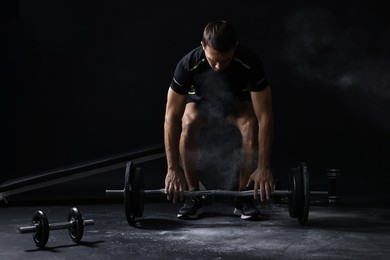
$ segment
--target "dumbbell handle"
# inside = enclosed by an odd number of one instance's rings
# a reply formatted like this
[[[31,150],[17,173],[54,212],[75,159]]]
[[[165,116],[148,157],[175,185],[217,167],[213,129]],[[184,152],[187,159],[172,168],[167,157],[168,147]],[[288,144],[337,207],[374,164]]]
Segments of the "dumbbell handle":
[[[71,228],[74,222],[75,221],[70,221],[68,222],[61,222],[57,223],[49,224],[49,230],[57,230]],[[19,233],[23,234],[26,233],[32,233],[36,232],[38,224],[37,225],[21,227],[19,229]],[[92,219],[83,220],[84,226],[90,226],[95,224],[95,221]]]
[[[213,195],[226,195],[242,197],[249,196],[253,195],[253,190],[240,191],[220,190],[202,190],[198,191],[184,191],[184,196],[192,196]],[[155,190],[144,190],[144,194],[165,194],[165,190],[163,189],[159,189]],[[292,191],[286,190],[273,190],[272,193],[274,195],[290,195]],[[106,194],[109,195],[123,195],[124,190],[106,190]],[[311,190],[310,195],[328,195],[328,191],[312,191]],[[260,189],[259,192],[260,194]]]

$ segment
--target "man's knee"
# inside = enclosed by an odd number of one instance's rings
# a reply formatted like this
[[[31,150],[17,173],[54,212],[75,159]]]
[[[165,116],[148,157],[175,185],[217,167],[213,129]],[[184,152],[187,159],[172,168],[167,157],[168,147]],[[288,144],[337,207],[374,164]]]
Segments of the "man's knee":
[[[182,129],[181,136],[186,140],[194,138],[197,138],[204,124],[204,120],[198,115],[194,114],[185,114],[182,119]]]

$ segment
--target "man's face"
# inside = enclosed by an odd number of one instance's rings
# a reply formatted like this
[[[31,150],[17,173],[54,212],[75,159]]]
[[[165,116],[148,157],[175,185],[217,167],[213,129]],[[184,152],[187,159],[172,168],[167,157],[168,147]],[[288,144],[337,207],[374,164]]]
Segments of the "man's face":
[[[202,41],[202,46],[205,53],[206,58],[209,64],[214,71],[219,72],[223,71],[228,67],[234,56],[235,48],[223,53],[216,50],[211,47],[207,46],[205,46]]]

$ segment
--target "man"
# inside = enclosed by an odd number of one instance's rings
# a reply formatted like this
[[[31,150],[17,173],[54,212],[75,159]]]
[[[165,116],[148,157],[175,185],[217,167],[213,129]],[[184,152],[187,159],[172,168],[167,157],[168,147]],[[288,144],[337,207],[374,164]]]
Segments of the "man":
[[[165,182],[165,190],[168,200],[178,201],[183,199],[183,192],[188,186],[188,190],[199,190],[199,178],[197,170],[198,148],[198,138],[202,128],[215,113],[214,119],[222,117],[229,123],[237,127],[242,137],[239,185],[239,190],[254,189],[253,197],[236,197],[234,213],[240,214],[242,219],[253,219],[259,214],[254,202],[260,189],[260,200],[269,199],[272,191],[273,181],[270,165],[270,158],[273,132],[272,103],[271,90],[263,70],[262,64],[257,55],[237,42],[235,30],[231,23],[224,21],[214,21],[207,24],[204,30],[201,45],[184,56],[177,65],[174,76],[168,91],[164,127],[164,140],[168,167]],[[187,197],[183,206],[179,211],[178,218],[187,219],[197,218],[202,208],[202,200],[198,197]]]

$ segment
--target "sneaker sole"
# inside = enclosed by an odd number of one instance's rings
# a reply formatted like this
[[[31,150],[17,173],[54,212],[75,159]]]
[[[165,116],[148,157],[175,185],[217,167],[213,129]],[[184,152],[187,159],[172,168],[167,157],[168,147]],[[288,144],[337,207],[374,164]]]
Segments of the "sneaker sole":
[[[200,216],[199,215],[203,213],[203,209],[201,208],[199,208],[195,213],[195,214],[188,215],[184,214],[180,214],[180,213],[177,214],[177,218],[182,219],[196,219]]]
[[[235,208],[233,213],[238,216],[241,216],[239,217],[243,220],[248,220],[256,218],[258,215],[259,214],[253,215],[244,215],[240,209]]]

